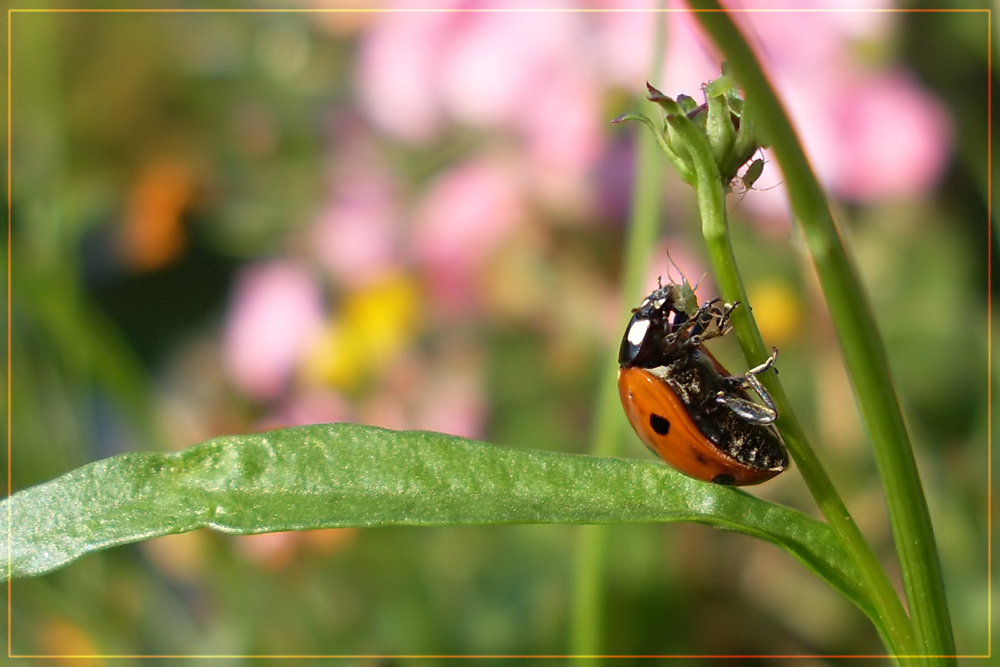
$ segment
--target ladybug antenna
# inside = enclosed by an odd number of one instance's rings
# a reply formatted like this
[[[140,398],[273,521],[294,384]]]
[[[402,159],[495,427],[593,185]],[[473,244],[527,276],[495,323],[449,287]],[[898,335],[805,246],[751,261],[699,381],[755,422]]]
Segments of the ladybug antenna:
[[[670,256],[669,248],[666,251],[666,256],[668,264],[667,269],[668,280],[672,281],[673,283],[673,279],[670,273],[670,267],[672,266],[679,271],[681,270],[677,267]]]
[[[671,277],[670,272],[670,266],[677,270],[681,277],[682,281],[681,285],[689,285],[686,277],[683,272],[679,267],[672,259],[668,249],[666,252],[668,263],[667,271],[668,279],[673,283],[672,275]],[[696,285],[694,289],[698,288]]]

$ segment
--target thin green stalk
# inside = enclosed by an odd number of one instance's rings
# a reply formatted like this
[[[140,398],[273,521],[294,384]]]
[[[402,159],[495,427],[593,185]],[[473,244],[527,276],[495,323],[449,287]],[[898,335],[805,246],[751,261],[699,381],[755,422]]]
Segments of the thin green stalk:
[[[727,13],[723,12],[717,0],[687,0],[697,10],[696,18],[722,52],[753,105],[760,130],[779,160],[789,191],[793,210],[800,223],[818,273],[841,344],[862,417],[872,440],[877,465],[884,487],[918,654],[929,656],[955,656],[955,646],[934,535],[916,464],[888,369],[886,355],[870,309],[842,243],[832,214],[788,119],[753,54]],[[836,496],[824,484],[812,490],[831,524],[854,546],[856,527],[831,499]],[[863,569],[869,572],[870,549],[858,547],[857,556]],[[805,477],[812,463],[796,460]],[[896,620],[893,629],[904,639]]]
[[[647,248],[653,247],[657,236],[660,211],[660,187],[663,169],[656,147],[648,141],[640,140],[637,144],[636,170],[631,200],[632,204],[622,270],[623,293],[626,299],[638,298],[646,271]],[[600,643],[605,595],[603,571],[607,552],[609,527],[596,525],[580,527],[580,541],[575,555],[574,582],[574,601],[570,637],[570,653],[574,655],[598,655],[602,652]],[[611,364],[599,395],[591,453],[600,456],[615,456],[620,449],[622,420],[617,392],[616,367]],[[658,78],[665,38],[665,21],[659,20],[654,31],[654,55],[651,77]]]
[[[628,228],[622,281],[625,299],[638,298],[646,269],[647,248],[654,246],[658,228],[660,184],[663,170],[656,146],[649,141],[637,141],[636,176],[632,199],[632,215]],[[576,655],[596,655],[600,653],[599,637],[603,626],[601,612],[605,588],[600,584],[606,552],[608,526],[586,526],[581,528],[580,542],[576,557],[575,596],[571,635],[571,654]],[[597,416],[591,453],[598,456],[615,456],[620,449],[622,420],[617,392],[616,366],[611,364],[599,395]]]
[[[603,575],[607,552],[609,526],[602,525],[579,526],[577,547],[574,553],[573,605],[572,609],[570,635],[570,655],[589,656],[602,654],[601,630],[604,626],[605,587]],[[621,439],[617,386],[613,373],[614,367],[610,365],[599,394],[592,446],[592,454],[603,456],[613,455],[619,447]]]
[[[577,533],[579,539],[574,559],[573,604],[571,615],[569,654],[576,656],[595,656],[601,654],[601,630],[604,616],[602,612],[605,599],[605,592],[602,574],[606,560],[609,526],[604,525],[579,526]]]

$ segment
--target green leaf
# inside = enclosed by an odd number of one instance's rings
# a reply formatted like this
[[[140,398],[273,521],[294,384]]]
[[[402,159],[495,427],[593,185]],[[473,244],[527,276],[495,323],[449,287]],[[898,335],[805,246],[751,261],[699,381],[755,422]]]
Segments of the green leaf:
[[[257,434],[216,438],[178,453],[130,453],[91,463],[49,482],[20,491],[0,503],[10,522],[10,540],[1,556],[9,562],[8,577],[44,574],[90,552],[153,537],[207,527],[233,534],[355,526],[694,521],[761,538],[778,545],[860,605],[863,599],[851,561],[827,525],[789,508],[763,501],[739,490],[689,479],[659,463],[503,448],[438,433],[418,431],[398,432],[362,425],[335,423],[283,429]]]

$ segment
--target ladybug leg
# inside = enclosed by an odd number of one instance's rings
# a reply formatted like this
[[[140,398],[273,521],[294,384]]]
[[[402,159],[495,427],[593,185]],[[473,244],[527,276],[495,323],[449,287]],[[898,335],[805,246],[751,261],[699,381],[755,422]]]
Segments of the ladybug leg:
[[[728,394],[720,390],[715,398],[716,402],[724,405],[737,415],[750,422],[764,425],[773,423],[777,418],[777,411],[769,405],[761,405],[749,399]],[[753,385],[754,381],[750,380],[748,384]]]
[[[770,368],[776,360],[777,354],[777,349],[773,347],[773,354],[764,363],[747,371],[745,375],[726,378],[726,382],[744,389],[751,389],[758,394],[764,403],[762,405],[742,396],[724,391],[717,392],[715,399],[717,403],[724,405],[736,414],[748,421],[759,424],[769,424],[774,422],[778,416],[777,409],[770,395],[756,377],[756,375]]]
[[[705,341],[726,334],[730,329],[728,321],[731,312],[738,306],[739,302],[731,304],[715,305],[722,301],[717,297],[703,304],[692,318],[688,337],[694,346],[699,345]]]
[[[749,378],[754,376],[771,368],[775,362],[778,354],[777,348],[772,348],[772,355],[767,358],[763,363],[751,369],[746,372],[746,377]]]

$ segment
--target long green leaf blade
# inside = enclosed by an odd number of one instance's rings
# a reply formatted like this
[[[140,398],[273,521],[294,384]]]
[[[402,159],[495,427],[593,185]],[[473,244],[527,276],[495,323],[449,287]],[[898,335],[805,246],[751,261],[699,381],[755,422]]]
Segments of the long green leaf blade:
[[[154,537],[207,527],[233,534],[355,526],[694,521],[765,539],[781,547],[868,612],[853,564],[828,526],[797,511],[758,499],[739,490],[690,480],[660,463],[503,448],[444,434],[420,431],[397,432],[363,425],[336,423],[291,428],[250,435],[220,437],[176,453],[128,453],[88,464],[51,481],[18,492],[0,503],[1,516],[9,517],[9,538],[0,554],[9,565],[8,577],[42,575],[90,552]]]

